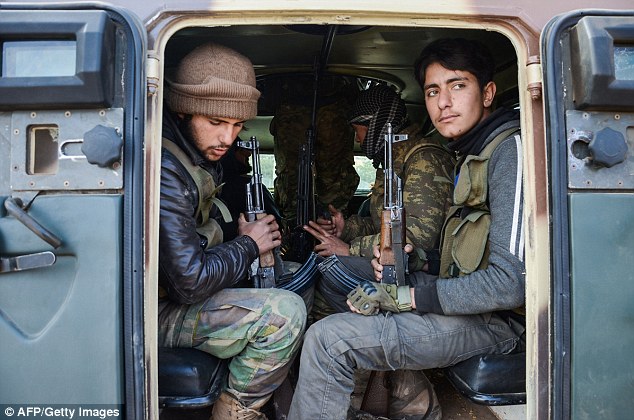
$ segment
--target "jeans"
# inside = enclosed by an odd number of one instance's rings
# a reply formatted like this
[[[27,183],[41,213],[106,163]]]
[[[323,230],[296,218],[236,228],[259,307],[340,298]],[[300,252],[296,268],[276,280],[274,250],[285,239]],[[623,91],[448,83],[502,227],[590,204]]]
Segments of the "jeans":
[[[312,325],[306,333],[302,352],[299,378],[288,417],[292,420],[345,419],[354,385],[353,375],[355,369],[380,370],[393,370],[400,369],[421,370],[449,366],[478,354],[511,352],[519,339],[509,325],[495,314],[486,314],[463,316],[449,316],[406,312],[397,314],[383,313],[373,316],[367,316],[351,313],[334,314]]]

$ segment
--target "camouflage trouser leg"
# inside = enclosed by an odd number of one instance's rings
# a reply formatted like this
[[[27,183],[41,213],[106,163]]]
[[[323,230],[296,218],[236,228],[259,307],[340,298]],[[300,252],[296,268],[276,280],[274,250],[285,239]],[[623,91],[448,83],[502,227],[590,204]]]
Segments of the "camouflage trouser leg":
[[[228,391],[246,403],[270,394],[283,382],[292,361],[300,346],[306,320],[306,310],[303,300],[295,293],[277,289],[226,289],[215,294],[204,303],[198,312],[198,317],[193,329],[192,346],[220,358],[226,359],[231,358],[229,369]]]

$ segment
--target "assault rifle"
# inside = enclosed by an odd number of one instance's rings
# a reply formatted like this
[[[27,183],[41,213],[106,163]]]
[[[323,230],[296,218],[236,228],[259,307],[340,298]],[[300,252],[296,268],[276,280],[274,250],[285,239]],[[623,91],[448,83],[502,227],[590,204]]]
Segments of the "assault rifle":
[[[315,130],[312,125],[307,131],[307,141],[300,146],[298,157],[297,193],[296,210],[296,222],[295,227],[291,235],[290,248],[287,253],[287,259],[297,262],[304,262],[311,252],[314,246],[314,240],[310,234],[303,229],[303,226],[308,224],[308,220],[315,220],[314,185],[314,156]]]
[[[265,216],[262,177],[259,155],[259,143],[253,135],[249,141],[239,141],[237,146],[251,150],[253,174],[250,181],[246,186],[246,206],[245,217],[248,222],[252,222]],[[268,288],[275,287],[276,280],[275,267],[275,259],[273,251],[269,251],[254,260],[250,269],[250,278],[255,288]]]
[[[313,77],[313,94],[311,124],[306,133],[306,142],[300,146],[298,156],[297,196],[296,213],[296,225],[291,234],[289,251],[285,254],[286,259],[303,263],[310,255],[314,247],[314,238],[302,228],[310,220],[316,220],[315,189],[315,161],[315,146],[317,135],[317,120],[319,81],[329,57],[337,26],[330,26],[324,37],[319,55],[315,57]]]
[[[405,244],[405,210],[403,206],[402,195],[403,190],[401,178],[394,173],[393,165],[392,148],[394,142],[406,140],[408,135],[393,135],[392,124],[388,123],[385,137],[384,186],[384,208],[381,215],[380,252],[379,262],[383,267],[383,273],[382,282],[400,285],[405,285],[405,275],[407,268],[407,258],[403,248]]]

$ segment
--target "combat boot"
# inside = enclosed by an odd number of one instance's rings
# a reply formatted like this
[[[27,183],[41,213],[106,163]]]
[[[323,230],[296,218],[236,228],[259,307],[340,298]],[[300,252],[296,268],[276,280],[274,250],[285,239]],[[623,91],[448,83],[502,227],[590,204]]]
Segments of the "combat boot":
[[[442,420],[442,411],[432,384],[422,371],[404,370],[390,371],[389,383],[390,395],[389,418],[394,419],[417,420]]]
[[[267,417],[259,411],[269,399],[270,395],[259,399],[247,407],[233,396],[227,392],[223,392],[214,404],[210,420],[267,420]]]

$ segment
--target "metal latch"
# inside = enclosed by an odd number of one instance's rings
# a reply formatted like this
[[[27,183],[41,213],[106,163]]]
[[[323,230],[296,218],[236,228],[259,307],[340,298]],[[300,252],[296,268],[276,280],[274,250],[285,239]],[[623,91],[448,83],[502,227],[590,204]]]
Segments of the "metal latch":
[[[0,273],[14,272],[51,266],[56,262],[56,255],[49,251],[45,251],[45,252],[23,255],[12,257],[0,257]]]

